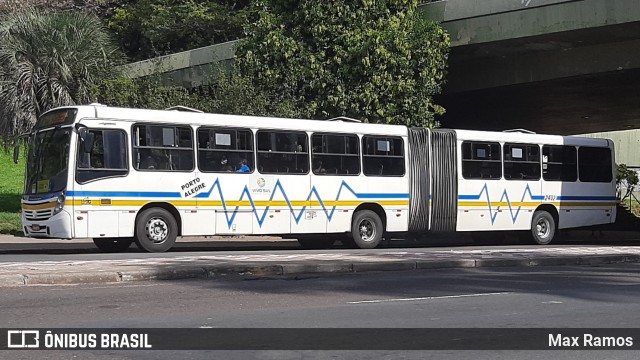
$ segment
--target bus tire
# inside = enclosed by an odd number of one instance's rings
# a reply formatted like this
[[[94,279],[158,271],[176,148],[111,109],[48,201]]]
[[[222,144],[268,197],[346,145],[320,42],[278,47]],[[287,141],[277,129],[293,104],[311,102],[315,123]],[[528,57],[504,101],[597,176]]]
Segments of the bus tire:
[[[381,243],[383,232],[383,225],[379,216],[374,212],[370,210],[361,210],[356,213],[353,218],[351,232],[354,245],[358,248],[365,249],[372,249],[377,247]]]
[[[556,222],[553,216],[548,212],[543,210],[539,210],[534,213],[532,220],[531,231],[531,238],[535,244],[542,245],[546,245],[550,243],[553,239],[556,231]]]
[[[177,223],[175,219],[167,210],[160,208],[150,208],[141,212],[138,217],[136,224],[136,232],[135,241],[137,246],[142,250],[149,252],[164,252],[170,249],[175,243],[178,231],[177,227]]]
[[[97,248],[102,251],[108,253],[114,253],[126,251],[134,241],[133,238],[94,238],[93,241]]]

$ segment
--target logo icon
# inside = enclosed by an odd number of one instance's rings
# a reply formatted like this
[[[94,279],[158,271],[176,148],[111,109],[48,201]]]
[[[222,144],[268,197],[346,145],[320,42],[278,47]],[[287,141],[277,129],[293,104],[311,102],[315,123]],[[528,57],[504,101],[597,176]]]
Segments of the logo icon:
[[[258,187],[262,188],[263,187],[266,185],[266,180],[263,178],[259,178],[258,177],[257,182]]]
[[[39,330],[8,330],[8,334],[7,345],[8,348],[39,348]]]

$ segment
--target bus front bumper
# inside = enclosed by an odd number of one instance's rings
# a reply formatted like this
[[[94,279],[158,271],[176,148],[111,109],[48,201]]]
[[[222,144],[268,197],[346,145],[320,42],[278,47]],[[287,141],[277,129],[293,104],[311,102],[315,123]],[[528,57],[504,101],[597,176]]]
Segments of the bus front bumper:
[[[26,237],[39,238],[51,238],[72,239],[72,227],[71,216],[64,208],[62,211],[46,220],[27,220],[23,212],[22,216],[23,232]]]

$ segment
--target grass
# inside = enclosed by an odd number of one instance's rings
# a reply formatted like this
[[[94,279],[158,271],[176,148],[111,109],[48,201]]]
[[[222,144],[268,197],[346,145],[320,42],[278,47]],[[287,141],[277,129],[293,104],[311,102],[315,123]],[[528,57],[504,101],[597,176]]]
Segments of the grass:
[[[0,149],[0,233],[11,234],[21,234],[20,202],[23,186],[25,165],[23,160],[18,164],[14,164],[12,158],[12,154]]]

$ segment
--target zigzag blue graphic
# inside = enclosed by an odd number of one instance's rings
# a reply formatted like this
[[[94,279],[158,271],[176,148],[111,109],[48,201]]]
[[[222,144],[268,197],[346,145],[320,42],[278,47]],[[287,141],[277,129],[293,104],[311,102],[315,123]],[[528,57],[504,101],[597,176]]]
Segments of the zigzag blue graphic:
[[[460,195],[458,199],[465,200],[479,200],[484,192],[485,194],[492,226],[494,223],[496,218],[499,211],[500,205],[496,207],[495,213],[494,210],[493,212],[487,185],[486,182],[481,191],[478,195]],[[521,210],[522,206],[518,207],[514,214],[513,208],[506,189],[504,189],[502,196],[498,202],[502,202],[506,199],[509,209],[511,215],[512,223],[515,223]],[[540,195],[533,195],[528,184],[523,192],[520,202],[523,202],[528,192],[530,200],[538,201],[542,201],[544,197]]]
[[[409,193],[357,193],[343,180],[339,188],[335,201],[339,200],[343,187],[358,199],[366,199],[395,198],[409,199]],[[228,226],[230,228],[236,216],[238,210],[241,206],[236,206],[229,218],[226,203],[218,177],[208,192],[198,194],[195,198],[209,198],[214,188],[217,188],[221,200]],[[298,224],[308,205],[303,206],[301,210],[295,216],[293,207],[278,178],[268,201],[273,201],[276,194],[276,190],[279,190],[288,206],[295,221]],[[271,206],[266,206],[261,216],[259,215],[252,196],[246,184],[238,201],[243,201],[246,195],[251,205],[253,212],[260,227],[261,227]],[[337,207],[335,204],[329,212],[314,185],[306,199],[307,202],[311,200],[313,194],[318,201],[329,221],[331,221]]]

